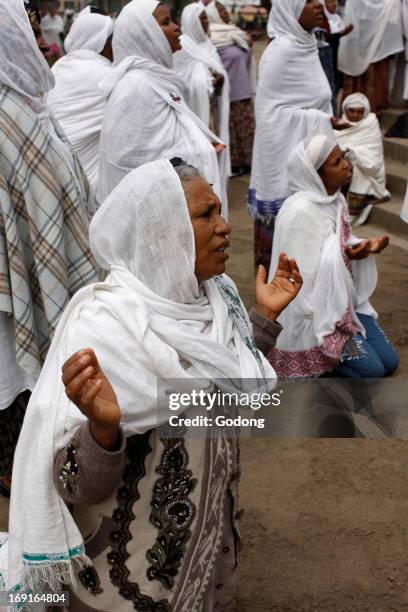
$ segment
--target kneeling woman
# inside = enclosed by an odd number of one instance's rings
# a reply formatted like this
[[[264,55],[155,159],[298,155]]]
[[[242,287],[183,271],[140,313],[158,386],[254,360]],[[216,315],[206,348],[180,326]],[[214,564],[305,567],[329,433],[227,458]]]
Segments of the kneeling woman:
[[[286,200],[277,218],[275,238],[272,254],[272,266],[276,265],[280,252],[285,251],[291,257],[299,257],[304,284],[300,297],[284,311],[280,319],[284,329],[269,357],[279,375],[290,377],[303,377],[318,376],[334,370],[333,375],[361,378],[380,378],[393,372],[398,364],[398,356],[377,321],[377,315],[369,301],[378,281],[374,255],[381,252],[388,244],[388,236],[361,241],[351,235],[347,206],[340,189],[350,184],[352,177],[352,168],[337,144],[325,136],[317,136],[299,144],[290,156],[288,164],[289,187],[294,195]]]
[[[70,612],[146,610],[155,611],[233,610],[233,572],[237,547],[236,498],[239,469],[237,443],[220,430],[211,438],[166,437],[158,432],[157,387],[159,379],[203,380],[203,386],[213,379],[255,379],[260,388],[271,387],[276,373],[256,347],[249,320],[232,281],[224,274],[230,227],[220,213],[220,201],[194,168],[163,160],[144,165],[128,174],[94,216],[90,230],[91,247],[99,264],[110,273],[105,282],[86,288],[71,302],[61,320],[40,379],[31,399],[16,456],[13,483],[10,534],[10,586],[30,584],[35,591],[58,588],[60,582],[71,584],[77,580],[80,589],[71,594]],[[302,283],[296,264],[282,255],[274,282],[267,285],[265,269],[259,271],[256,288],[256,308],[251,317],[265,351],[269,351],[280,328],[273,321],[298,292]]]

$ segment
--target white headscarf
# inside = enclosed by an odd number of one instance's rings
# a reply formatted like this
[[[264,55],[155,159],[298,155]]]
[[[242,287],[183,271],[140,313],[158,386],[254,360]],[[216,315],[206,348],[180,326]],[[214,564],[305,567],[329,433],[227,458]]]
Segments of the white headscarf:
[[[402,9],[401,0],[347,0],[345,17],[345,21],[354,25],[353,31],[347,36],[342,38],[340,43],[338,61],[340,70],[348,75],[359,76],[364,73],[371,64],[379,61],[404,50],[402,31]]]
[[[304,0],[275,0],[272,9],[275,38],[267,47],[262,56],[260,64],[258,90],[255,104],[256,128],[249,198],[251,216],[262,218],[276,213],[273,202],[281,200],[288,196],[287,173],[287,160],[294,147],[305,138],[317,133],[330,135],[332,131],[330,120],[332,112],[330,87],[321,65],[315,37],[303,29],[297,21],[305,4]]]
[[[10,522],[10,587],[28,582],[38,592],[47,580],[47,587],[56,591],[63,576],[68,584],[73,583],[73,562],[85,564],[87,560],[80,531],[53,483],[53,465],[55,454],[67,444],[85,418],[67,398],[61,378],[61,366],[73,352],[85,347],[93,348],[103,369],[114,388],[122,414],[122,426],[127,437],[156,428],[167,417],[157,412],[157,380],[182,379],[187,381],[202,379],[203,388],[207,388],[213,379],[257,379],[263,389],[266,377],[272,387],[275,374],[268,361],[252,346],[250,338],[242,331],[250,328],[246,313],[236,295],[233,310],[241,325],[230,314],[229,305],[217,279],[208,280],[200,289],[195,274],[195,240],[184,193],[178,176],[167,160],[150,163],[131,172],[104,203],[94,217],[90,229],[90,240],[95,257],[110,273],[105,282],[90,286],[78,292],[61,318],[39,380],[30,401],[15,457]],[[228,277],[222,276],[233,296],[237,289]]]
[[[336,12],[337,13],[331,13],[326,7],[326,0],[322,0],[323,6],[324,4],[324,9],[325,15],[329,23],[330,29],[331,34],[336,34],[340,33],[345,30],[345,25],[343,20],[340,15]]]
[[[87,6],[78,16],[71,27],[70,31],[64,42],[64,46],[67,53],[80,50],[90,50],[100,55],[109,37],[112,36],[114,27],[113,20],[108,16],[97,13],[92,13]]]
[[[284,202],[276,221],[272,253],[271,270],[275,269],[281,252],[285,252],[289,257],[297,259],[303,279],[302,290],[297,298],[282,314],[279,319],[284,328],[277,342],[277,348],[286,351],[305,351],[321,345],[326,337],[333,333],[349,307],[355,323],[363,334],[363,329],[356,315],[356,311],[375,314],[368,302],[369,297],[375,289],[377,278],[374,256],[360,262],[353,262],[353,278],[346,266],[340,246],[342,226],[344,222],[348,223],[347,205],[341,191],[329,196],[317,169],[338,144],[333,139],[318,135],[297,145],[288,160],[289,188],[294,194]]]
[[[214,187],[217,194],[221,199],[227,215],[226,183],[221,181],[217,156],[211,142],[220,142],[219,138],[212,133],[188,107],[182,98],[183,82],[172,68],[173,60],[170,45],[153,15],[153,11],[158,4],[155,0],[133,0],[125,6],[115,23],[113,46],[116,67],[101,84],[101,88],[109,99],[103,125],[100,150],[101,160],[99,176],[99,199],[104,200],[126,174],[136,167],[154,159],[180,157],[197,168]]]
[[[350,128],[340,131],[335,131],[337,141],[344,150],[348,150],[348,157],[353,164],[354,169],[352,182],[350,186],[350,191],[362,195],[371,195],[379,199],[388,199],[390,194],[386,187],[386,177],[384,159],[383,137],[377,116],[371,112],[370,102],[365,95],[358,93],[349,96],[345,99],[342,106],[343,114],[343,120],[350,124]],[[345,112],[350,108],[364,108],[364,116],[362,120],[357,122],[350,122]]]
[[[54,85],[54,80],[50,69],[45,59],[39,49],[26,12],[23,0],[0,0],[0,22],[1,26],[0,47],[0,85],[6,85],[23,96],[28,102],[34,111],[38,113],[46,113],[46,107],[42,99],[42,95],[48,92]]]
[[[232,23],[224,23],[220,16],[216,5],[216,1],[224,4],[219,0],[212,0],[206,7],[206,11],[210,24],[210,28],[211,40],[216,47],[221,47],[235,44],[248,51],[249,46],[246,32],[242,30]]]
[[[106,105],[106,98],[99,88],[99,84],[113,69],[112,63],[100,54],[113,31],[113,22],[110,17],[91,12],[87,6],[79,15],[73,25],[65,42],[67,54],[54,65],[52,70],[55,77],[55,86],[47,95],[47,103],[60,123],[81,163],[92,186],[96,191],[98,183],[100,134]]]
[[[183,49],[174,54],[174,69],[183,81],[186,101],[188,105],[206,125],[210,126],[210,103],[209,96],[213,94],[213,72],[223,75],[224,81],[221,96],[218,97],[218,117],[217,132],[227,148],[226,154],[227,158],[227,175],[230,176],[229,135],[229,119],[230,101],[229,97],[230,91],[228,75],[213,43],[205,32],[200,21],[200,15],[205,11],[205,7],[199,3],[192,3],[184,8],[182,15],[181,24],[183,33],[180,40]]]

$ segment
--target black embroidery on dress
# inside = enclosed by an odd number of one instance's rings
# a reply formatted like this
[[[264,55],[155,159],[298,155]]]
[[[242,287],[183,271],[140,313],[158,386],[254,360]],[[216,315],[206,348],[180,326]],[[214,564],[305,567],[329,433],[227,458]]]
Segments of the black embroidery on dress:
[[[78,448],[78,441],[73,438],[68,446],[67,445],[65,456],[65,462],[59,466],[58,478],[62,483],[63,488],[67,490],[70,495],[73,495],[78,475],[78,465],[76,457]]]
[[[104,591],[100,586],[99,577],[94,567],[89,566],[79,572],[78,576],[81,583],[86,589],[90,593],[96,596]]]
[[[117,499],[118,505],[112,516],[113,521],[115,525],[115,529],[110,535],[111,552],[107,554],[107,560],[111,567],[109,574],[112,584],[117,587],[121,597],[132,602],[135,610],[147,612],[171,612],[171,607],[167,600],[154,601],[150,596],[142,594],[138,584],[129,580],[130,573],[126,565],[129,555],[126,549],[127,544],[132,538],[130,530],[130,525],[135,518],[133,511],[134,504],[140,497],[138,486],[140,480],[145,474],[145,458],[152,451],[149,441],[150,431],[143,435],[134,435],[127,440],[126,451],[128,462],[124,469],[123,484],[117,491]]]
[[[161,476],[154,486],[152,500],[152,511],[150,515],[150,521],[159,531],[155,544],[146,554],[150,566],[147,571],[148,580],[158,580],[165,587],[169,589],[174,586],[174,577],[176,576],[186,549],[186,544],[191,536],[190,526],[195,514],[195,507],[188,497],[198,481],[192,478],[192,472],[187,469],[189,458],[182,438],[174,439],[160,438],[165,447],[160,464],[155,470]]]

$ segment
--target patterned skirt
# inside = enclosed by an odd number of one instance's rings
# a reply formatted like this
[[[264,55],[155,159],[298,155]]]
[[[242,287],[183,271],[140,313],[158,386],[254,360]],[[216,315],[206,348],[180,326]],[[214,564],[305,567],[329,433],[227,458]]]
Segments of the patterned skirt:
[[[230,142],[231,164],[233,168],[237,168],[250,167],[252,162],[252,154],[255,130],[255,119],[253,103],[251,99],[243,100],[231,102],[230,109],[230,120],[229,124],[230,132]]]
[[[15,449],[22,426],[27,406],[30,396],[30,391],[25,391],[19,395],[7,409],[0,411],[0,478],[11,474]]]

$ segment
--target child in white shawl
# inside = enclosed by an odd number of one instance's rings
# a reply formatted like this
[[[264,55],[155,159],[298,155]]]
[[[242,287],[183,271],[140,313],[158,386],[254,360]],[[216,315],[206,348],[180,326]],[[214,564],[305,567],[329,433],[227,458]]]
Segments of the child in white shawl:
[[[104,119],[101,138],[100,163],[99,199],[104,200],[128,172],[144,163],[161,158],[181,157],[199,169],[221,198],[225,215],[227,214],[226,171],[225,166],[227,162],[223,144],[185,103],[182,93],[184,84],[173,68],[173,53],[180,50],[180,28],[172,20],[168,7],[155,0],[131,0],[122,10],[115,23],[113,42],[114,61],[116,67],[101,86],[109,98]]]
[[[351,166],[335,141],[323,136],[317,136],[298,145],[289,158],[288,167],[289,186],[294,195],[286,200],[277,218],[272,256],[272,270],[282,251],[299,260],[304,284],[298,299],[288,307],[279,319],[284,329],[268,358],[273,362],[278,375],[290,377],[305,377],[318,376],[334,370],[333,375],[357,378],[380,378],[393,372],[398,364],[398,356],[377,321],[378,316],[368,301],[376,287],[377,275],[374,254],[381,252],[388,244],[388,236],[361,241],[351,235],[347,205],[340,189],[350,183],[352,177]]]
[[[53,66],[55,86],[48,94],[47,101],[54,114],[59,121],[81,162],[92,187],[96,190],[98,182],[100,134],[107,100],[98,87],[99,83],[107,76],[112,68],[112,46],[113,22],[110,17],[95,13],[87,7],[79,15],[72,26],[64,44],[67,54]]]
[[[347,157],[353,164],[353,178],[349,189],[348,202],[354,226],[362,225],[367,219],[372,208],[373,204],[389,199],[390,194],[386,187],[386,178],[384,160],[383,140],[379,122],[375,114],[370,112],[370,104],[368,98],[362,94],[354,94],[347,97],[343,103],[343,119],[351,126],[341,132],[335,131],[336,138],[343,150],[347,151]]]

